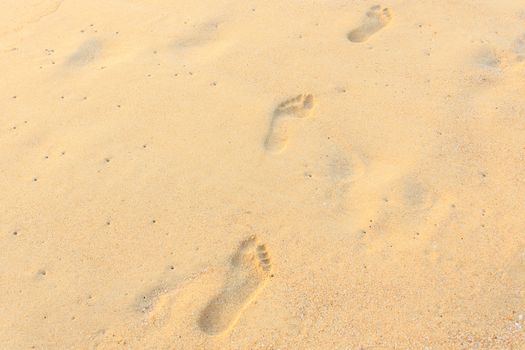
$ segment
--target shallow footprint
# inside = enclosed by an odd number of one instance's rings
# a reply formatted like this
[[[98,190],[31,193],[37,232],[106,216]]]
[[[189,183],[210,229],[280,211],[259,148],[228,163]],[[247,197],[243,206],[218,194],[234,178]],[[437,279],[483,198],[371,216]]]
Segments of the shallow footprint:
[[[92,62],[100,53],[102,49],[102,43],[97,39],[91,39],[86,41],[79,47],[77,49],[67,60],[67,65],[72,66],[83,66],[88,64]]]
[[[271,152],[277,153],[283,150],[286,146],[291,132],[290,130],[293,125],[289,122],[291,118],[304,118],[310,116],[315,104],[313,96],[310,94],[302,94],[280,103],[274,111],[269,130],[264,143],[265,149]]]
[[[520,61],[525,61],[525,34],[523,34],[515,40],[513,44],[513,50],[514,52],[517,56],[517,60]]]
[[[269,277],[271,270],[271,262],[265,246],[266,245],[258,244],[256,237],[253,236],[242,242],[240,246],[231,259],[231,265],[221,292],[211,300],[201,313],[198,322],[200,329],[208,334],[213,335],[221,334],[232,328],[239,318],[241,314],[255,298]]]
[[[390,22],[391,18],[391,14],[389,9],[377,5],[370,8],[368,12],[366,13],[366,17],[362,24],[348,33],[347,37],[350,41],[355,42],[363,42],[367,40],[374,34],[384,27]]]

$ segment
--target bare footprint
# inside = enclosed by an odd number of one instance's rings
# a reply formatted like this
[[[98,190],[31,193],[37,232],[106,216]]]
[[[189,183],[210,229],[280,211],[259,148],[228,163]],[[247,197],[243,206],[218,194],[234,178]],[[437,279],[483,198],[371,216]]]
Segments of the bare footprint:
[[[348,39],[353,42],[363,42],[367,40],[374,34],[384,27],[390,22],[391,18],[391,13],[389,9],[377,5],[370,8],[366,14],[366,18],[360,26],[354,29],[347,34]]]
[[[266,245],[258,244],[256,237],[252,236],[240,244],[240,246],[231,259],[231,266],[226,278],[225,283],[220,293],[211,300],[201,313],[198,322],[200,329],[210,335],[215,335],[223,333],[232,328],[239,318],[241,314],[250,304],[264,285],[270,275],[271,269],[271,262],[265,246]]]
[[[273,114],[269,130],[264,143],[265,149],[271,152],[277,153],[281,151],[286,147],[293,125],[290,121],[291,118],[304,118],[310,116],[315,104],[313,96],[310,94],[302,94],[285,101],[278,105]]]

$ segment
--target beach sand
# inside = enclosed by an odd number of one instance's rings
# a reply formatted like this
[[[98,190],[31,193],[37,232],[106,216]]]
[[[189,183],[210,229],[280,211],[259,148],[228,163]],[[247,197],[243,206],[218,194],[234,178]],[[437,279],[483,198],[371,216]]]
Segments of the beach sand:
[[[0,249],[0,349],[427,349],[525,349],[525,80],[525,4],[516,1],[346,0],[323,1],[43,0],[3,0],[0,6],[0,122]]]

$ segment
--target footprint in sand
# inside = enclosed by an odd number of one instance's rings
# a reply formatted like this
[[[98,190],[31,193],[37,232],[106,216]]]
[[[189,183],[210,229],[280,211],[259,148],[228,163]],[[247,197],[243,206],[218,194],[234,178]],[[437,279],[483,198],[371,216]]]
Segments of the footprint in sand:
[[[100,53],[102,49],[102,44],[100,40],[96,39],[90,39],[81,44],[77,49],[67,60],[67,65],[72,66],[84,66],[92,62]]]
[[[264,143],[265,149],[271,152],[277,153],[283,150],[287,145],[293,124],[291,120],[293,118],[304,118],[310,116],[315,104],[313,96],[310,94],[302,94],[285,101],[278,105],[273,114],[269,130]]]
[[[254,235],[243,242],[232,257],[230,269],[227,275],[225,283],[220,293],[211,300],[201,313],[198,322],[200,329],[206,333],[212,335],[222,334],[232,328],[239,318],[241,314],[251,303],[265,284],[271,272],[271,262],[268,254],[265,245],[259,243]]]
[[[366,14],[366,18],[360,26],[354,29],[347,34],[348,39],[353,42],[363,42],[367,40],[374,34],[384,27],[390,22],[391,18],[391,13],[389,9],[377,5],[370,8]]]
[[[513,51],[517,56],[518,61],[525,61],[525,34],[523,34],[515,40],[513,44]]]

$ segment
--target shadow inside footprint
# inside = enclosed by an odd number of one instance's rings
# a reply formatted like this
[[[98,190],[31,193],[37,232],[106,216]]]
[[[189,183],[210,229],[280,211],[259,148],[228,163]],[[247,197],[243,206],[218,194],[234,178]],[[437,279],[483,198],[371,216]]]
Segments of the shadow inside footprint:
[[[271,268],[271,262],[265,246],[258,243],[256,237],[253,236],[248,239],[243,241],[231,259],[230,269],[228,273],[223,287],[219,294],[214,297],[201,312],[198,322],[199,328],[206,333],[210,335],[215,335],[223,333],[230,329],[237,321],[242,313],[255,298],[260,290],[264,285],[270,274]]]
[[[348,39],[353,42],[363,42],[367,40],[374,34],[384,27],[390,22],[391,18],[391,13],[389,9],[377,5],[370,8],[366,14],[366,18],[360,26],[354,29],[347,34]]]
[[[313,95],[309,94],[302,94],[287,100],[278,105],[274,112],[264,144],[266,150],[275,153],[281,152],[286,146],[291,133],[290,129],[294,126],[290,122],[289,118],[304,118],[310,116],[315,104]]]

